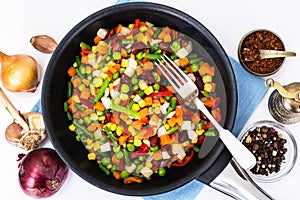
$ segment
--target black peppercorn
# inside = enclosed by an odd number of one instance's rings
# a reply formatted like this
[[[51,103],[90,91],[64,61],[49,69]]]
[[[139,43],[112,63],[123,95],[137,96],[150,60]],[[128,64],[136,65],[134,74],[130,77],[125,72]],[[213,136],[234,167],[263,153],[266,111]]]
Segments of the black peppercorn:
[[[281,165],[285,160],[285,153],[287,152],[287,148],[283,145],[287,142],[286,139],[282,138],[282,134],[279,134],[273,127],[261,126],[263,127],[258,127],[253,130],[248,131],[248,133],[242,142],[255,156],[257,161],[256,165],[250,170],[254,174],[258,174],[267,176],[274,172],[276,173],[280,171]]]

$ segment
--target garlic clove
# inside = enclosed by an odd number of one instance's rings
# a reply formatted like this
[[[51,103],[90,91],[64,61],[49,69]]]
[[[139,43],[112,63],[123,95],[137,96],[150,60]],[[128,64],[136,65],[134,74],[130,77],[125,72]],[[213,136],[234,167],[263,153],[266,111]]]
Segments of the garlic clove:
[[[5,137],[8,143],[14,146],[20,147],[20,140],[22,136],[22,132],[23,130],[21,126],[14,122],[13,123],[9,125],[6,129],[5,133]]]
[[[55,49],[57,46],[57,42],[51,37],[47,35],[36,35],[38,36],[33,36],[30,40],[30,42],[34,48],[44,53],[52,53]]]
[[[45,130],[45,126],[44,121],[42,115],[38,113],[31,112],[27,114],[29,115],[28,116],[27,118],[29,126],[30,129],[33,130]]]

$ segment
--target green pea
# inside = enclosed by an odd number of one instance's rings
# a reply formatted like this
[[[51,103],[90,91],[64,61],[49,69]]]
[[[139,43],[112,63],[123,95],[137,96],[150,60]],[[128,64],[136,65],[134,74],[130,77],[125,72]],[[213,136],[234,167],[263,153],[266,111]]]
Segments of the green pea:
[[[76,139],[79,143],[81,141],[81,137],[78,133],[76,136]]]
[[[172,47],[173,51],[178,52],[176,51],[180,50],[181,46],[180,42],[177,40],[173,41],[173,43],[171,45],[171,49]]]
[[[119,72],[117,72],[113,74],[113,78],[114,80],[118,78],[119,78]]]
[[[134,163],[137,167],[140,163],[140,160],[139,159],[135,159],[134,162]]]
[[[120,52],[116,51],[115,51],[112,56],[113,56],[113,59],[116,60],[122,59],[120,58],[122,57]]]
[[[128,148],[126,149],[130,152],[133,152],[135,150],[135,146],[131,143],[128,143],[126,147]]]
[[[153,85],[154,92],[155,91],[159,91],[160,87],[160,85],[156,83]]]
[[[153,146],[155,147],[150,147],[150,151],[154,152],[158,150],[159,148],[159,146],[157,145]]]
[[[126,93],[128,93],[130,91],[130,87],[126,84],[122,84],[121,87],[121,92]]]
[[[129,172],[125,171],[121,171],[120,175],[122,179],[124,179],[128,177],[129,176]]]
[[[167,173],[166,172],[165,168],[159,168],[158,173],[159,176],[163,176]]]
[[[103,136],[99,138],[99,140],[102,144],[103,143],[107,141],[107,137],[105,136]]]
[[[191,65],[191,69],[193,72],[197,72],[199,68],[199,65],[197,64],[193,64]]]
[[[142,155],[144,156],[139,156],[138,158],[140,161],[144,161],[146,158],[146,156]]]
[[[110,158],[108,157],[103,157],[101,161],[101,163],[105,166],[109,165],[110,163]]]
[[[122,151],[118,151],[117,153],[116,151],[116,158],[118,159],[122,159],[124,155]]]

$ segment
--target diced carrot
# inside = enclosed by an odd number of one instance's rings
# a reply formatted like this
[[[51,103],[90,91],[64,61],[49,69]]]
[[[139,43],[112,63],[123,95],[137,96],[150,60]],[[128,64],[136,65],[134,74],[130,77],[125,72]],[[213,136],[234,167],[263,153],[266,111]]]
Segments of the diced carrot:
[[[119,171],[115,171],[114,170],[113,175],[115,178],[116,179],[118,180],[121,179],[121,172]],[[114,163],[116,165],[117,165],[121,162],[120,161],[118,158],[119,162],[118,164]]]
[[[78,119],[82,118],[81,115],[82,114],[78,111],[74,112],[73,113],[73,117],[74,119]],[[76,108],[75,105],[74,107]]]
[[[165,134],[159,137],[160,141],[160,145],[163,146],[170,144],[172,141],[172,139],[169,134]]]
[[[114,121],[116,124],[120,124],[120,116],[119,118],[120,113],[118,112],[113,112],[113,117]]]
[[[210,99],[205,99],[203,103],[204,103],[205,106],[211,108],[212,106],[212,100]]]
[[[76,75],[76,71],[75,67],[71,66],[68,70],[67,72],[70,77],[72,77]]]
[[[119,24],[115,29],[115,33],[118,34],[121,32],[123,26],[121,25],[123,24]]]
[[[119,165],[120,161],[121,160],[116,158],[116,154],[115,153],[112,157],[112,163],[116,165]],[[120,171],[116,171],[114,172],[119,172],[114,175],[115,178],[120,177]]]
[[[71,80],[73,86],[76,88],[81,84],[81,78],[78,77]]]
[[[142,128],[143,124],[140,120],[137,120],[135,121],[130,125],[137,130],[140,130]]]
[[[101,112],[105,110],[105,105],[104,107],[103,103],[98,101],[98,102],[95,103],[94,108],[99,111],[101,111]]]
[[[124,57],[128,57],[128,55],[127,51],[123,48],[121,48],[121,56]]]
[[[81,63],[84,64],[88,64],[88,57],[89,56],[85,55],[81,57]]]
[[[164,35],[163,40],[163,41],[169,43],[167,42],[171,42],[172,39],[170,34],[168,33]]]
[[[96,131],[96,130],[98,127],[98,122],[94,122],[90,124],[87,128],[88,131],[92,132]]]
[[[189,64],[189,61],[187,57],[186,57],[182,59],[180,59],[179,63],[181,67],[185,67],[186,66]]]
[[[138,117],[141,119],[148,116],[149,114],[149,109],[148,108],[144,108],[138,112]]]
[[[145,118],[140,119],[141,123],[144,125],[149,123],[149,118],[147,117],[143,117]]]
[[[118,71],[113,67],[115,66],[111,66],[110,65],[109,70],[112,74],[114,74]]]
[[[165,35],[171,33],[171,30],[167,25],[161,32],[158,36],[158,40],[159,39],[163,40]]]
[[[129,116],[128,115],[124,113],[120,113],[120,116],[119,116],[122,121],[126,122],[128,120]]]
[[[200,118],[198,113],[195,112],[193,115],[193,118],[192,116],[191,120],[194,124],[198,124],[201,120],[201,118]]]
[[[84,117],[89,115],[95,111],[92,109],[86,109],[82,112],[80,112],[81,117]]]
[[[219,108],[216,108],[211,110],[212,115],[216,120],[218,122],[222,121],[221,120],[221,113]]]
[[[137,132],[136,136],[142,139],[144,139],[148,132],[147,128],[142,128]]]
[[[107,46],[105,45],[99,45],[98,44],[97,49],[100,54],[107,54],[108,50]]]
[[[84,83],[84,85],[89,86],[90,84],[90,80],[86,79],[82,79],[82,83]]]
[[[98,35],[94,37],[94,43],[97,44],[101,41],[101,39]]]
[[[69,103],[68,109],[70,112],[75,113],[77,110],[76,106],[72,103],[70,105]]]
[[[153,156],[154,160],[161,160],[162,158],[162,154],[161,150],[154,152]]]
[[[121,136],[120,136],[118,140],[120,146],[121,144],[121,146],[124,145],[126,143],[129,136],[130,135],[125,135],[127,136],[123,135]]]
[[[152,104],[152,97],[145,97],[144,101],[145,101],[146,106],[151,106]]]
[[[141,32],[140,32],[136,34],[136,38],[137,42],[141,42],[143,37],[144,37],[144,34]]]
[[[145,34],[146,36],[146,34],[150,36],[151,38],[154,34],[154,32],[152,28],[148,27]]]
[[[137,66],[136,71],[136,72],[138,76],[142,74],[143,74],[143,70],[141,66]]]
[[[143,64],[144,69],[143,67],[144,70],[149,70],[149,71],[153,69],[153,62],[149,61],[148,61],[144,63]]]
[[[83,88],[80,95],[80,98],[88,100],[87,99],[89,98],[90,94],[90,89],[88,88]]]
[[[176,93],[176,91],[173,86],[166,86],[167,91],[169,91],[173,93]]]
[[[167,122],[170,127],[176,126],[175,125],[177,122],[178,121],[177,118],[174,117],[169,119],[168,118]]]
[[[142,183],[143,182],[143,178],[135,176],[130,176],[126,178],[124,178],[124,184],[137,183]]]
[[[206,62],[202,65],[201,65],[198,71],[201,76],[206,75],[206,74],[209,75],[214,76],[215,74],[215,68],[211,66]]]
[[[193,73],[193,71],[191,67],[192,66],[187,66],[186,68],[185,66],[185,71],[186,69],[189,73]]]

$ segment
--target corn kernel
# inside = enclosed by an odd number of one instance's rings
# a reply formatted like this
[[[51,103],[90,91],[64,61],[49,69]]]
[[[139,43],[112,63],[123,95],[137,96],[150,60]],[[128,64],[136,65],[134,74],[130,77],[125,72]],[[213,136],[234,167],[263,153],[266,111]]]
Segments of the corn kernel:
[[[136,146],[141,146],[142,144],[142,140],[138,137],[134,137],[134,143],[132,143]]]
[[[150,162],[146,162],[146,167],[151,168],[152,168],[153,164]]]
[[[126,59],[122,59],[121,64],[122,67],[127,67],[128,65],[128,60]]]
[[[141,90],[145,90],[148,86],[146,82],[144,80],[140,80],[138,84],[138,85]]]
[[[110,164],[106,166],[107,169],[111,169],[112,168],[112,164]]]
[[[105,125],[109,130],[111,126],[111,122],[110,122]]]
[[[170,129],[170,125],[168,124],[164,124],[165,129],[168,130]]]
[[[88,160],[95,160],[96,158],[96,154],[94,153],[89,153],[88,156]]]
[[[96,52],[97,48],[97,46],[92,46],[92,52]]]
[[[192,140],[192,144],[193,142],[194,144],[197,143],[198,139],[197,136],[196,138]]]
[[[76,126],[73,124],[72,123],[69,127],[70,132],[71,131],[75,131],[76,130]]]
[[[100,149],[100,145],[101,146],[99,141],[96,141],[94,144],[94,148],[93,146],[94,151],[98,151]]]
[[[113,87],[113,83],[109,83],[108,87],[110,88],[108,89],[113,89],[114,85]]]
[[[129,96],[126,94],[122,93],[120,94],[120,98],[123,102],[124,101],[128,100]]]
[[[131,119],[127,119],[126,122],[127,126],[128,125],[132,124],[132,120]]]
[[[105,120],[105,116],[100,116],[99,115],[98,120],[102,122],[103,121]]]
[[[109,61],[107,64],[107,65],[109,68],[115,66],[117,64],[113,61]]]
[[[120,151],[120,146],[116,147],[113,147],[113,152],[115,152],[115,153],[119,151]]]
[[[155,115],[156,114],[160,114],[161,112],[160,107],[155,107],[154,110]]]
[[[138,102],[138,105],[142,108],[146,106],[146,102],[143,100],[142,100]]]
[[[99,87],[103,84],[103,80],[100,78],[94,78],[93,80],[93,84],[95,87]]]
[[[132,134],[133,134],[137,131],[133,128],[134,127],[130,125],[129,127],[128,125],[128,131]]]
[[[147,44],[148,41],[148,37],[147,36],[143,36],[142,38],[142,42],[145,44]]]
[[[154,91],[152,86],[148,86],[144,91],[146,95],[151,95],[149,94],[153,93],[153,91]]]
[[[98,119],[98,115],[95,113],[91,113],[90,115],[90,119],[93,121],[97,121]]]
[[[212,81],[212,76],[208,75],[204,75],[202,78],[203,83],[213,82]]]
[[[118,97],[117,96],[114,100],[114,104],[117,105],[119,105],[121,103],[121,99]]]
[[[112,123],[110,129],[111,131],[115,131],[117,126],[115,123]]]
[[[136,24],[130,24],[129,23],[128,28],[133,29],[135,25]]]
[[[142,32],[143,32],[147,30],[147,26],[142,25],[142,27],[141,25],[139,29],[141,33]]]
[[[134,111],[139,111],[140,109],[140,108],[139,104],[135,103],[133,104],[131,109]]]
[[[197,135],[201,135],[205,132],[204,131],[203,129],[199,130],[196,131]]]
[[[121,136],[123,132],[122,129],[122,127],[118,126],[117,125],[116,132],[117,136]]]
[[[86,142],[88,145],[93,143],[93,140],[89,138],[87,138]]]
[[[89,150],[93,148],[94,144],[92,143],[93,144],[89,144],[84,147]]]
[[[205,83],[204,86],[204,90],[208,92],[211,92],[212,90],[212,85],[208,83]]]
[[[185,147],[189,145],[190,144],[189,141],[186,141],[182,143],[182,146]]]

